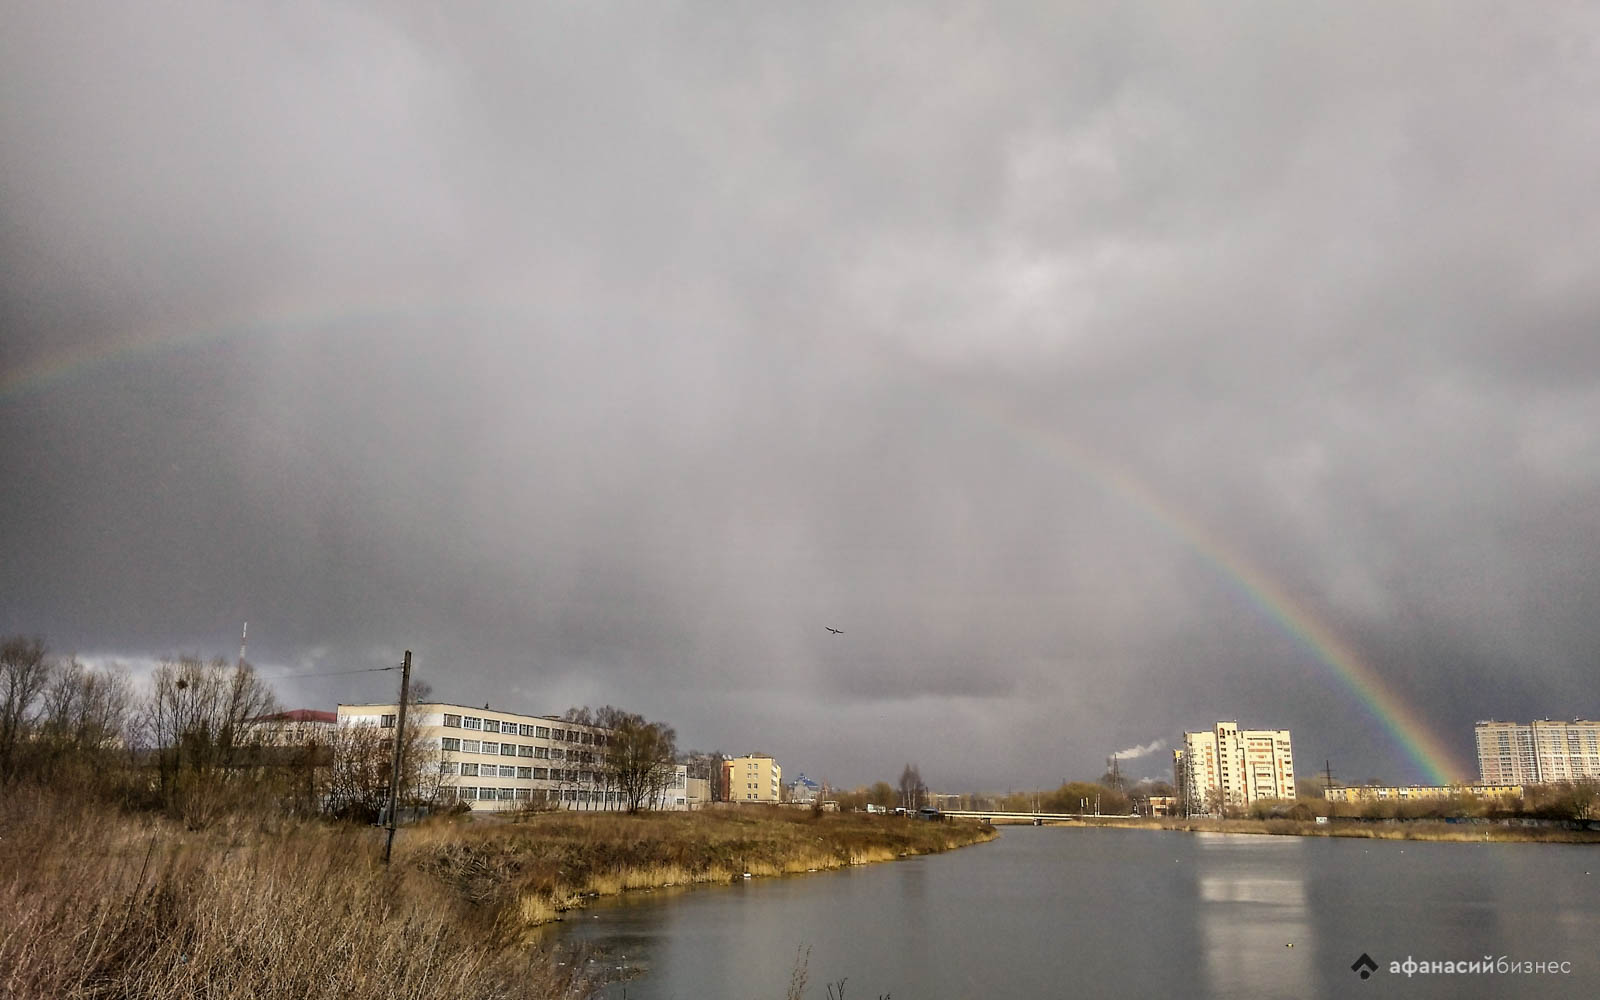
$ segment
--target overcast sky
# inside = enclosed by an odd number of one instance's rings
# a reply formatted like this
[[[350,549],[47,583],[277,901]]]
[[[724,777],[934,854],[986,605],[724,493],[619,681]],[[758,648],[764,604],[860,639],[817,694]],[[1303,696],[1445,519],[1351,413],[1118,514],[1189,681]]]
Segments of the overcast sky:
[[[938,791],[1020,788],[1097,775],[1113,750],[1147,751],[1123,770],[1170,778],[1168,746],[1219,719],[1293,731],[1299,771],[1416,781],[1425,775],[1338,672],[1249,599],[1232,570],[1248,565],[1284,600],[1340,638],[1467,765],[1475,719],[1600,715],[1600,18],[1592,4],[1437,4],[1059,5],[402,4],[6,3],[0,60],[0,631],[43,634],[54,651],[138,665],[179,653],[232,656],[247,618],[251,660],[272,677],[386,666],[408,647],[439,698],[542,714],[611,702],[675,724],[683,747],[774,753],[786,770],[845,784],[893,778],[911,760]],[[393,698],[393,672],[275,680],[290,707]]]

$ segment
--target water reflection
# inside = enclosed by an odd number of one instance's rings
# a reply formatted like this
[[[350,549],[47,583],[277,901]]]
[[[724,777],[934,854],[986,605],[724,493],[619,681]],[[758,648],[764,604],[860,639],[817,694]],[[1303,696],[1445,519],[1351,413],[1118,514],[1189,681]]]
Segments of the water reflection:
[[[1516,984],[1442,977],[1427,983],[1380,975],[1362,985],[1349,966],[1364,951],[1378,960],[1471,958],[1489,953],[1575,962],[1573,975],[1539,983],[1541,996],[1593,996],[1600,992],[1600,961],[1593,956],[1593,941],[1600,938],[1600,879],[1582,873],[1599,869],[1593,849],[1552,845],[1458,845],[1052,828],[1007,830],[999,841],[939,856],[790,878],[757,880],[672,894],[641,894],[597,906],[554,932],[554,937],[602,946],[616,963],[645,968],[627,987],[628,1000],[775,1000],[784,996],[798,948],[810,948],[810,997],[825,997],[823,983],[848,978],[848,995],[929,998],[1140,994],[1193,997],[1343,997],[1357,987],[1377,996],[1495,996],[1514,991]]]
[[[1315,993],[1313,972],[1317,962],[1317,950],[1311,930],[1307,887],[1301,855],[1304,842],[1299,838],[1211,835],[1197,837],[1199,902],[1193,911],[1200,928],[1207,980],[1214,996],[1307,996]]]

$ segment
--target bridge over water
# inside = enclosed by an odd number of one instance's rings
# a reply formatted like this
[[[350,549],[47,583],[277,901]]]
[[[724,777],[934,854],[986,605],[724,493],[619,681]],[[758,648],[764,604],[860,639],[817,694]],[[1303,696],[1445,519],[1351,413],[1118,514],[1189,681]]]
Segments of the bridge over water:
[[[1114,815],[1108,814],[1076,813],[1015,812],[967,810],[942,810],[943,815],[953,818],[966,818],[985,819],[996,822],[1017,823],[1087,821],[1109,819],[1123,819],[1140,818],[1138,814]]]

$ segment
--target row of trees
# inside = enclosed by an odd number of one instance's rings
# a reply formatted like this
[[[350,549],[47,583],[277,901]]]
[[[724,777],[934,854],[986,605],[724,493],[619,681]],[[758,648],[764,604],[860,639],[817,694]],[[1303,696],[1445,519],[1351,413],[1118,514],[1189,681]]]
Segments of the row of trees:
[[[1520,797],[1478,796],[1466,792],[1445,797],[1365,799],[1353,802],[1330,801],[1319,794],[1284,800],[1257,800],[1247,808],[1229,807],[1226,815],[1261,819],[1284,818],[1308,820],[1318,816],[1365,820],[1480,819],[1532,818],[1567,821],[1600,821],[1600,783],[1592,779],[1527,786]]]
[[[916,810],[932,802],[928,787],[922,779],[918,765],[908,762],[904,767],[897,783],[892,785],[886,781],[879,781],[869,786],[861,786],[851,791],[836,793],[835,798],[842,811],[863,811],[869,805],[888,810],[899,808]]]

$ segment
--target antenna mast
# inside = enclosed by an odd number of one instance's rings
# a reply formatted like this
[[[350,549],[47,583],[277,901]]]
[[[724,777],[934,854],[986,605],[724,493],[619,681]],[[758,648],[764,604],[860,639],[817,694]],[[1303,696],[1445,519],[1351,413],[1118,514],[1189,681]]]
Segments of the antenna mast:
[[[246,658],[247,636],[248,622],[245,620],[241,633],[241,645],[239,653],[238,664],[239,669],[243,668],[245,664]]]

